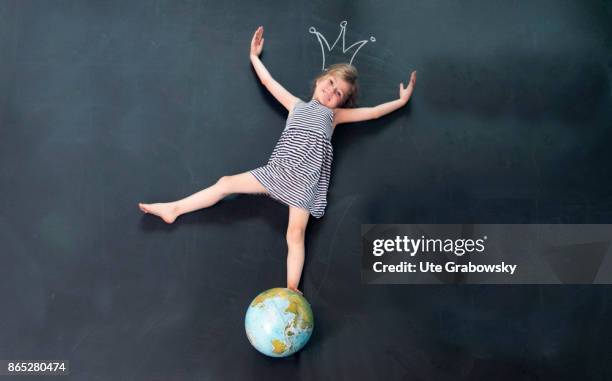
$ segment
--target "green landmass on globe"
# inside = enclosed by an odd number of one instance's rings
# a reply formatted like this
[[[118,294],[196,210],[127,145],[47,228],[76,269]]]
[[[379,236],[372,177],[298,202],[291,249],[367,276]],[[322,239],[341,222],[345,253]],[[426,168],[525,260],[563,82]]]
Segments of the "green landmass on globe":
[[[285,288],[273,288],[258,295],[250,304],[245,321],[245,327],[249,340],[254,347],[264,354],[276,357],[283,357],[294,353],[303,347],[308,340],[312,332],[314,319],[310,305],[304,297],[295,291]]]

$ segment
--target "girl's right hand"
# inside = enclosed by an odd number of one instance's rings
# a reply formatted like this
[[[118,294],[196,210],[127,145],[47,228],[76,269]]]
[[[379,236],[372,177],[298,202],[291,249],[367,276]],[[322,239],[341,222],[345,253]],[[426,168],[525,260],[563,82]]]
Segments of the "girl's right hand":
[[[263,44],[264,40],[263,35],[263,26],[259,26],[257,30],[255,32],[252,39],[251,43],[250,54],[253,55],[258,56],[260,55],[263,48]]]

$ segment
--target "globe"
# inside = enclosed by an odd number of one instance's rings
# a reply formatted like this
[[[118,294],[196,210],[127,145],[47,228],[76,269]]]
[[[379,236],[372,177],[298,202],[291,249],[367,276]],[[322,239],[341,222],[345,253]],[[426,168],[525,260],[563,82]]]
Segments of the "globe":
[[[309,303],[303,296],[292,290],[285,288],[273,288],[259,294],[249,305],[245,318],[245,328],[248,339],[254,348],[265,355],[273,357],[286,357],[302,349],[309,339],[312,333],[314,324],[312,311]]]

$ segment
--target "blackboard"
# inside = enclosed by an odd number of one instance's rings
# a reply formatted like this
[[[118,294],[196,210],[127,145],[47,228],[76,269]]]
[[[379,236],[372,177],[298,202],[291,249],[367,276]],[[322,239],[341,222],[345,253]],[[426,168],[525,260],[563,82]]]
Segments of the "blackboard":
[[[69,359],[73,379],[282,379],[429,379],[610,378],[612,370],[605,359],[610,336],[609,286],[527,286],[417,287],[361,285],[359,275],[359,226],[368,223],[608,223],[612,221],[611,131],[612,5],[605,1],[265,1],[58,1],[6,0],[0,1],[0,233],[0,298],[4,312],[0,324],[0,359]],[[249,42],[256,27],[265,26],[264,64],[277,81],[303,100],[310,99],[311,81],[322,69],[321,45],[308,28],[314,27],[331,42],[339,35],[341,22],[346,20],[346,43],[367,40],[352,62],[360,71],[361,107],[393,100],[413,69],[418,71],[416,90],[407,106],[381,119],[338,126],[333,136],[334,164],[325,217],[309,222],[302,288],[314,308],[317,329],[305,350],[286,360],[267,359],[252,350],[244,334],[243,322],[246,306],[257,293],[285,282],[287,206],[260,195],[233,195],[210,208],[184,215],[170,226],[137,210],[137,202],[172,201],[210,185],[222,176],[243,172],[265,164],[284,126],[287,112],[259,83],[249,61]],[[328,55],[328,64],[347,57],[337,51]]]

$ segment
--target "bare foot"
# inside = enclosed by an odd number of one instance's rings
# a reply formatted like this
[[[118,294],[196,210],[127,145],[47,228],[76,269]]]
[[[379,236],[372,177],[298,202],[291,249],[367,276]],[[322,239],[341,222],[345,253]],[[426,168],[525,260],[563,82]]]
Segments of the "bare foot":
[[[303,294],[299,289],[291,287],[286,287],[289,289],[298,293],[303,296]]]
[[[167,224],[172,224],[178,216],[178,211],[176,205],[173,203],[159,203],[149,204],[139,203],[139,209],[145,213],[150,213],[158,216],[162,218]]]

